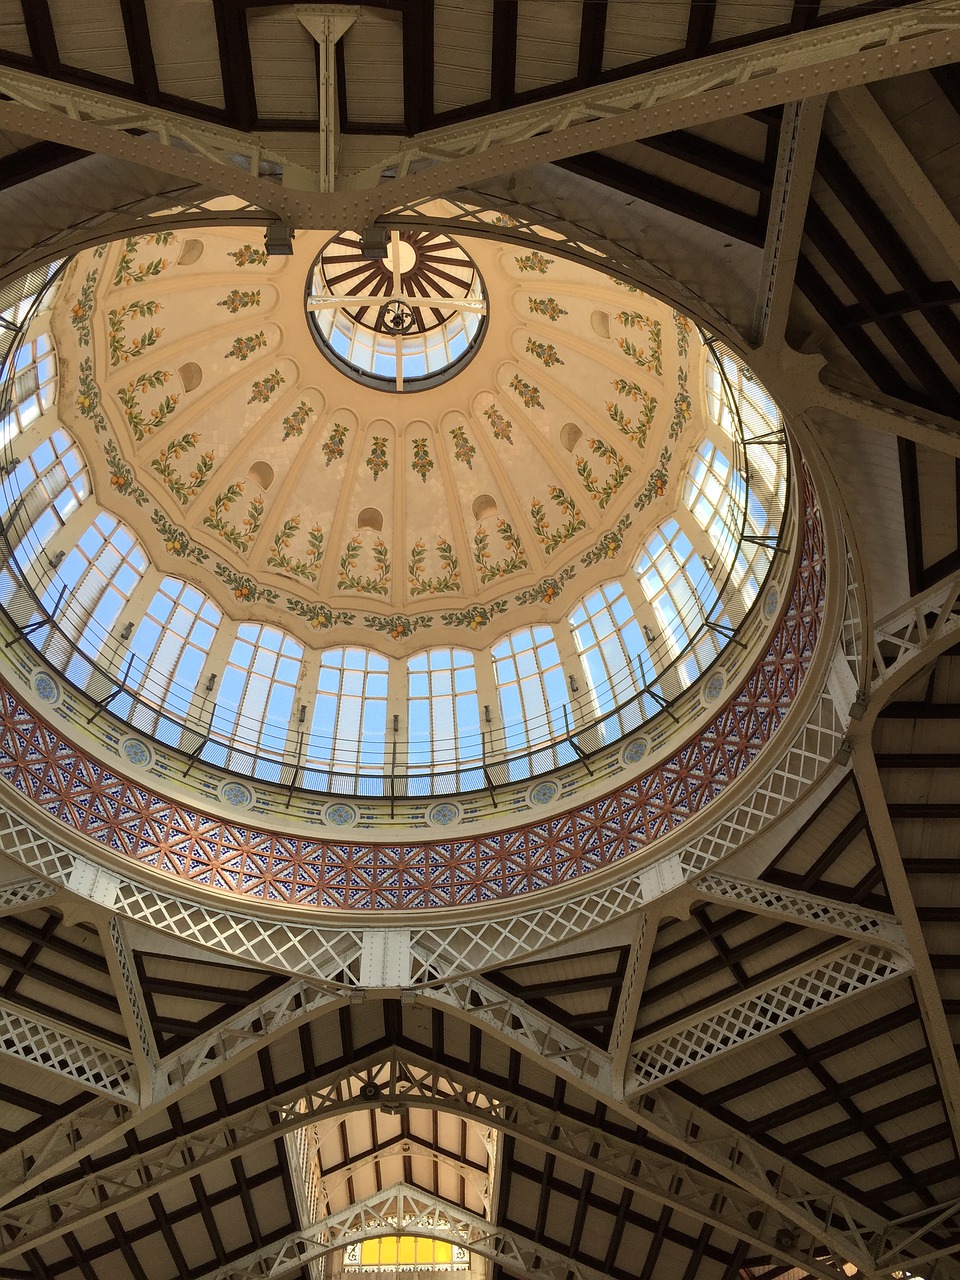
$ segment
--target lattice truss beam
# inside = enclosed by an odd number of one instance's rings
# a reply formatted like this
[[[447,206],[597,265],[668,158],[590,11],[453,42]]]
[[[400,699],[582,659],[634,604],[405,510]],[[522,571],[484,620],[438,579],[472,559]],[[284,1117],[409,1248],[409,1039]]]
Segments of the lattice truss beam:
[[[871,693],[879,695],[877,702],[881,705],[914,669],[943,651],[960,628],[960,573],[956,573],[914,597],[901,608],[877,622],[873,634]]]
[[[1,1263],[72,1230],[77,1230],[243,1151],[307,1124],[365,1106],[428,1106],[474,1119],[568,1157],[580,1166],[694,1215],[697,1219],[731,1232],[828,1280],[836,1280],[836,1271],[822,1258],[826,1249],[871,1269],[870,1239],[889,1225],[859,1206],[855,1210],[827,1187],[797,1189],[791,1181],[769,1182],[758,1203],[758,1187],[747,1189],[645,1145],[643,1129],[632,1135],[619,1125],[597,1125],[568,1106],[553,1107],[501,1089],[480,1091],[475,1080],[417,1056],[398,1053],[374,1057],[346,1072],[342,1068],[317,1081],[305,1096],[302,1091],[277,1097],[99,1169],[0,1211]],[[745,1152],[739,1150],[735,1162],[745,1164]],[[644,1113],[643,1128],[653,1132]]]
[[[498,1226],[443,1199],[408,1184],[395,1184],[328,1218],[311,1231],[293,1233],[276,1244],[250,1253],[243,1259],[208,1272],[201,1280],[280,1280],[332,1252],[359,1241],[395,1233],[401,1225],[405,1233],[449,1241],[499,1265],[506,1273],[524,1278],[532,1274],[547,1280],[604,1280],[605,1273],[582,1264],[515,1231]]]
[[[0,127],[101,154],[109,154],[242,197],[294,226],[360,225],[400,203],[543,163],[878,80],[958,60],[958,16],[954,0],[926,0],[922,3],[857,18],[819,30],[766,40],[744,50],[716,53],[682,66],[663,69],[422,134],[349,181],[354,189],[324,194],[330,176],[295,164],[253,136],[8,68],[0,70]]]

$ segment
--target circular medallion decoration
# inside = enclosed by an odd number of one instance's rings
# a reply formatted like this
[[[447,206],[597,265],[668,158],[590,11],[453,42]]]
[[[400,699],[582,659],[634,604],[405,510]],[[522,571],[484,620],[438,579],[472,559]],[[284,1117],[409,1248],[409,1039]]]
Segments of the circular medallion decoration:
[[[247,807],[252,803],[253,797],[252,791],[245,784],[235,781],[230,781],[223,784],[220,789],[220,796],[225,803],[238,808]]]
[[[47,672],[40,672],[33,677],[33,687],[38,698],[48,704],[55,704],[60,698],[60,688],[57,682]]]
[[[546,780],[538,783],[529,791],[529,799],[531,804],[538,805],[543,805],[551,803],[559,793],[559,786],[553,781]]]
[[[763,613],[764,619],[768,621],[773,618],[779,605],[779,591],[775,585],[770,587],[764,598],[763,607]]]
[[[723,675],[719,673],[714,673],[708,680],[704,689],[704,700],[707,702],[713,702],[717,700],[722,693],[725,686],[725,681]]]
[[[343,802],[337,802],[327,805],[324,811],[324,820],[329,824],[340,827],[353,826],[357,820],[358,813],[354,806]]]
[[[434,825],[447,826],[461,818],[462,812],[459,805],[451,802],[442,802],[432,806],[427,814],[428,821]]]
[[[326,357],[350,377],[380,389],[399,392],[425,389],[442,381],[474,355],[483,333],[488,304],[479,271],[462,246],[443,232],[432,229],[393,231],[379,254],[355,232],[342,232],[329,240],[312,266],[306,303],[312,334]]]
[[[621,759],[626,764],[631,764],[638,763],[646,755],[648,748],[648,743],[646,739],[642,738],[638,738],[631,741],[625,745],[621,753]]]
[[[130,764],[143,768],[147,768],[153,763],[153,752],[147,744],[136,738],[125,738],[121,744],[121,752]]]

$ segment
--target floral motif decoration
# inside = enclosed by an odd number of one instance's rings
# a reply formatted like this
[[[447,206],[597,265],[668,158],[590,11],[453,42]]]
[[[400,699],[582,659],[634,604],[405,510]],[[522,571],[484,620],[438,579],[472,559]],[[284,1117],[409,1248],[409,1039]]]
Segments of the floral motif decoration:
[[[431,615],[425,615],[410,617],[400,614],[396,614],[388,617],[376,615],[364,615],[363,622],[364,626],[379,633],[389,635],[394,641],[409,638],[417,631],[432,626],[433,619]]]
[[[152,523],[164,540],[166,551],[170,554],[191,561],[196,564],[203,564],[208,558],[207,551],[192,541],[187,533],[171,522],[160,509],[154,508],[151,517]]]
[[[218,561],[214,566],[214,572],[232,591],[235,598],[239,601],[251,604],[261,602],[276,603],[279,598],[279,593],[272,589],[261,585],[247,575],[238,572]]]
[[[577,457],[577,470],[587,490],[598,504],[601,510],[607,506],[614,495],[623,485],[633,469],[615,449],[600,438],[594,438],[587,443],[593,454],[608,464],[611,469],[608,478],[601,484],[594,473],[588,460],[582,457]]]
[[[638,510],[642,510],[657,498],[664,494],[669,480],[669,465],[672,455],[670,450],[666,445],[662,451],[656,467],[652,470],[642,491],[635,501],[633,506]]]
[[[314,409],[302,399],[293,412],[282,419],[282,425],[283,429],[282,440],[284,442],[293,437],[299,437],[303,435],[304,427],[309,417],[314,414]]]
[[[89,345],[91,336],[90,324],[94,303],[93,295],[99,271],[95,268],[88,272],[81,287],[79,295],[70,312],[70,322],[77,334],[79,346],[84,347]]]
[[[676,331],[678,354],[682,360],[688,356],[690,336],[692,329],[692,323],[688,318],[674,309],[672,313]]]
[[[621,350],[639,366],[648,368],[659,377],[663,373],[662,355],[662,327],[659,321],[651,319],[640,312],[621,310],[616,317],[617,321],[626,328],[634,329],[640,334],[646,333],[649,340],[649,349],[645,354],[644,349],[625,336],[618,337],[616,341]]]
[[[115,442],[109,438],[104,445],[104,453],[111,476],[111,486],[119,495],[133,498],[138,506],[144,506],[149,500],[148,496],[144,489],[136,483],[132,469],[123,461]]]
[[[517,219],[508,214],[498,213],[493,216],[492,221],[493,225],[505,228],[513,228],[520,225]]]
[[[658,400],[635,382],[618,377],[612,384],[617,394],[628,398],[638,405],[638,416],[634,427],[632,418],[626,416],[621,406],[615,401],[606,402],[607,413],[623,435],[641,448],[645,445],[649,429],[657,408]]]
[[[308,552],[306,557],[292,557],[288,552],[300,529],[301,519],[298,515],[286,520],[275,535],[271,550],[267,557],[266,564],[296,578],[315,581],[318,567],[322,561],[324,548],[324,535],[320,526],[314,525],[307,533]]]
[[[285,381],[284,376],[280,373],[279,369],[275,369],[272,373],[268,374],[264,379],[256,381],[252,384],[251,394],[246,403],[266,403]]]
[[[474,539],[474,560],[478,570],[481,583],[486,584],[528,567],[528,562],[519,537],[509,522],[502,518],[497,519],[497,533],[507,549],[506,557],[493,562],[490,547],[490,538],[484,525],[478,526]]]
[[[668,432],[668,437],[672,442],[678,439],[684,428],[693,416],[693,407],[687,384],[687,371],[685,367],[680,367],[677,374],[678,390],[675,396],[673,417]]]
[[[462,424],[450,429],[449,433],[454,443],[454,456],[456,460],[466,465],[468,469],[472,469],[473,458],[476,454],[476,448],[470,441]]]
[[[321,448],[326,460],[325,466],[329,467],[334,461],[344,457],[344,443],[348,434],[349,428],[338,422],[334,422],[327,440],[322,443]]]
[[[535,499],[531,505],[531,515],[534,531],[549,556],[559,547],[586,527],[586,522],[573,499],[560,486],[550,486],[549,493],[550,500],[557,506],[564,519],[560,526],[551,532],[544,503],[539,499]]]
[[[79,363],[78,374],[79,393],[76,402],[78,411],[93,427],[97,434],[107,429],[106,419],[101,409],[100,391],[92,372],[92,358],[86,357]]]
[[[512,445],[512,422],[508,419],[504,418],[495,405],[491,405],[482,412],[492,426],[494,437],[499,440],[503,440]]]
[[[624,534],[632,526],[632,517],[627,512],[618,522],[615,528],[604,533],[595,546],[581,557],[581,563],[586,567],[590,567],[600,563],[605,560],[615,558],[623,548],[624,542]]]
[[[541,342],[529,336],[526,345],[526,352],[533,355],[548,368],[565,363],[560,356],[553,344]]]
[[[335,625],[353,625],[356,614],[347,611],[331,609],[329,605],[322,602],[307,603],[294,597],[288,597],[286,607],[288,611],[306,620],[313,629],[325,629]]]
[[[378,536],[373,543],[372,552],[374,572],[371,576],[356,572],[363,546],[362,534],[357,533],[352,536],[341,558],[338,576],[338,590],[350,590],[383,596],[388,594],[389,590],[391,567],[388,547]]]
[[[108,342],[111,366],[115,366],[140,356],[157,342],[163,331],[160,327],[153,326],[144,331],[141,336],[128,342],[125,330],[127,320],[135,318],[151,319],[161,310],[161,304],[152,300],[138,300],[128,304],[122,308],[111,310],[108,314]]]
[[[389,464],[387,457],[387,437],[373,435],[371,449],[366,461],[366,465],[373,475],[374,481],[388,468]]]
[[[452,612],[446,612],[441,615],[442,622],[447,626],[462,627],[475,631],[483,629],[497,616],[506,612],[509,603],[505,600],[497,600],[488,605],[473,605],[463,610]]]
[[[539,388],[523,380],[519,374],[515,374],[509,383],[510,387],[519,397],[527,409],[534,408],[544,409],[545,407],[541,399]]]
[[[230,510],[244,494],[245,482],[240,481],[232,484],[215,497],[213,504],[203,519],[203,524],[217,533],[230,545],[240,553],[246,553],[252,545],[260,531],[264,510],[263,494],[259,495],[249,502],[247,514],[239,527],[229,521],[227,517]]]
[[[173,232],[166,231],[139,237],[128,237],[118,261],[113,281],[114,287],[143,283],[149,278],[155,278],[170,265],[169,260],[161,257],[138,263],[134,267],[134,259],[141,244],[165,248],[174,238]]]
[[[461,590],[460,579],[461,575],[458,560],[450,542],[439,536],[436,543],[436,551],[443,571],[433,576],[425,577],[423,572],[426,560],[426,548],[422,539],[418,539],[411,551],[407,571],[412,596],[433,595]]]
[[[267,346],[267,341],[263,330],[254,334],[236,338],[230,350],[226,352],[224,358],[235,358],[244,363],[251,355]]]
[[[230,314],[237,314],[240,310],[253,307],[259,307],[261,303],[261,290],[245,290],[231,289],[225,298],[217,302],[217,306],[226,308]]]
[[[569,314],[567,310],[561,307],[557,300],[551,296],[543,298],[535,298],[529,295],[528,300],[530,312],[544,317],[552,322],[557,322],[563,316]]]
[[[514,597],[517,604],[521,605],[536,604],[549,605],[562,593],[563,585],[574,577],[576,571],[574,566],[568,564],[557,576],[544,579],[531,588],[520,592]]]
[[[422,481],[426,483],[427,475],[434,467],[434,462],[430,456],[426,437],[413,438],[413,459],[411,463],[412,470],[419,475]]]
[[[515,261],[520,273],[533,272],[543,275],[547,273],[549,267],[553,264],[554,260],[547,257],[535,250],[528,254],[516,257]]]
[[[233,259],[236,265],[241,268],[252,265],[259,266],[266,266],[268,259],[266,249],[255,248],[248,242],[235,251],[229,251],[227,256]]]
[[[163,427],[176,408],[180,397],[166,392],[156,408],[152,409],[147,418],[138,398],[144,391],[162,389],[172,376],[168,371],[156,370],[148,374],[142,374],[117,391],[117,396],[123,408],[124,416],[133,435],[138,442]]]
[[[197,494],[208,479],[213,467],[214,455],[211,451],[203,453],[186,480],[174,464],[185,454],[194,450],[200,440],[200,435],[194,432],[186,434],[168,443],[152,461],[151,466],[157,473],[171,493],[184,505]]]

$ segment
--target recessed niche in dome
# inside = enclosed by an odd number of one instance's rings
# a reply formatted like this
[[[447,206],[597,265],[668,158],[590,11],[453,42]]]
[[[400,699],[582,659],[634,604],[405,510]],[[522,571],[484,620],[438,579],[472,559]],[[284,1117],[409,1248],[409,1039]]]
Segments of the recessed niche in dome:
[[[358,234],[344,231],[328,241],[311,268],[306,306],[311,330],[322,352],[343,372],[366,385],[397,392],[422,390],[443,382],[473,357],[484,333],[488,302],[479,270],[461,245],[442,232],[427,228],[391,233],[384,258],[366,255]]]

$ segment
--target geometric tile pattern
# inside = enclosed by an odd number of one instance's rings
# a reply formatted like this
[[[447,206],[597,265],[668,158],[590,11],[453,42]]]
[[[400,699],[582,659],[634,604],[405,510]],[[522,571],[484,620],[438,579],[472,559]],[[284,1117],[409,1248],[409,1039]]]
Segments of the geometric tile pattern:
[[[766,652],[713,720],[669,758],[623,787],[566,813],[498,833],[435,842],[372,844],[266,832],[176,803],[83,754],[0,681],[0,776],[49,816],[115,852],[194,884],[256,899],[308,907],[369,910],[433,908],[474,904],[508,898],[577,879],[619,861],[677,828],[725,791],[759,755],[785,718],[812,658],[822,618],[826,576],[823,529],[809,477],[803,476],[805,495],[801,553],[790,601]]]

